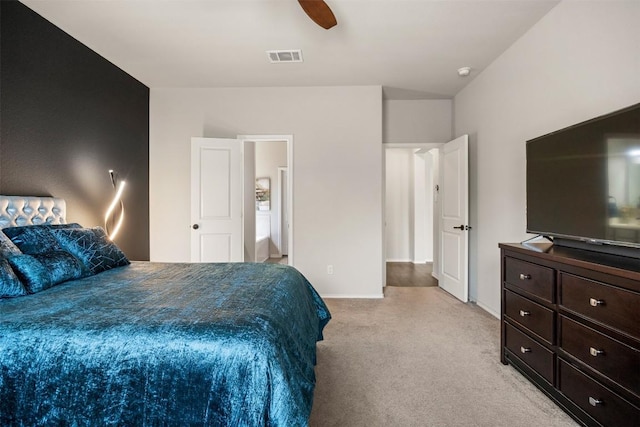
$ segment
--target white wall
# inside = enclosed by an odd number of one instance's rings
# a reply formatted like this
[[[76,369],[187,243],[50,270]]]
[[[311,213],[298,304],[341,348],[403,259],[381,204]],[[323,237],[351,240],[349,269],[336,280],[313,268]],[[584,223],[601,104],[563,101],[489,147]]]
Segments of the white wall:
[[[441,149],[438,148],[429,150],[428,153],[431,169],[431,179],[432,189],[431,193],[432,201],[432,210],[433,224],[431,233],[433,241],[433,254],[432,252],[433,263],[432,274],[436,279],[440,279],[439,272],[441,267],[440,258],[440,220],[441,210],[439,192],[435,188],[440,186],[440,169]]]
[[[441,99],[437,100],[384,100],[383,141],[387,143],[442,143],[451,141],[453,118],[452,100]]]
[[[454,98],[455,135],[470,134],[471,226],[471,298],[496,315],[500,310],[500,268],[498,242],[518,242],[525,238],[525,140],[640,102],[640,1],[563,1],[521,38]]]
[[[255,158],[255,150],[256,144],[252,141],[244,141],[243,152],[244,167],[243,174],[243,207],[255,206],[255,184],[253,180],[256,175],[255,170],[256,165]],[[255,210],[250,210],[244,209],[243,216],[244,261],[249,262],[256,262],[256,238],[257,233],[256,229],[257,219]]]
[[[429,224],[427,225],[426,212],[430,213],[431,206],[427,209],[427,189],[431,186],[427,187],[427,176],[431,174],[427,172],[425,153],[414,153],[413,158],[413,230],[414,232],[412,262],[417,263],[423,263],[427,262],[427,246],[432,246],[433,242],[432,239],[427,239],[427,231],[432,227],[433,221],[431,215]],[[428,261],[431,261],[431,254]]]
[[[418,252],[414,253],[414,262],[433,262],[435,246],[433,231],[435,222],[437,218],[434,214],[434,193],[436,184],[434,181],[434,168],[433,157],[431,153],[427,152],[420,156],[420,163],[424,165],[424,175],[420,178],[424,185],[424,189],[420,191],[424,198],[424,209],[418,210],[423,216],[416,221],[421,223],[423,227],[423,238],[424,244],[419,245],[423,252]]]
[[[386,211],[386,262],[410,262],[419,263],[432,262],[434,252],[433,229],[434,225],[433,182],[433,156],[423,150],[422,154],[416,154],[417,148],[385,148],[386,170],[386,190],[385,205]]]
[[[383,283],[382,248],[382,90],[380,86],[344,87],[184,89],[158,88],[150,90],[150,256],[153,261],[181,262],[189,260],[190,225],[189,220],[189,141],[192,136],[217,137],[234,137],[239,134],[292,134],[294,139],[293,209],[295,265],[324,296],[357,296],[380,297]],[[327,275],[328,264],[334,265],[334,275]]]
[[[386,196],[385,200],[386,208],[386,260],[393,262],[413,262],[414,250],[414,165],[415,149],[385,149],[386,165]]]

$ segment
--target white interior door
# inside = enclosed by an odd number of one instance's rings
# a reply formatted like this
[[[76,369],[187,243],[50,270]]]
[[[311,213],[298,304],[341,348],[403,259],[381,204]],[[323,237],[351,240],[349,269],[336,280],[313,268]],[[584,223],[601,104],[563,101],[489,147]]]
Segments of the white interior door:
[[[440,287],[465,303],[468,301],[468,164],[468,136],[464,135],[444,145],[442,152],[441,185],[441,226],[440,230],[441,236],[440,242],[441,248],[441,273],[439,281]]]
[[[191,145],[191,262],[243,262],[242,179],[242,163],[241,142],[235,139],[201,138],[192,138]]]

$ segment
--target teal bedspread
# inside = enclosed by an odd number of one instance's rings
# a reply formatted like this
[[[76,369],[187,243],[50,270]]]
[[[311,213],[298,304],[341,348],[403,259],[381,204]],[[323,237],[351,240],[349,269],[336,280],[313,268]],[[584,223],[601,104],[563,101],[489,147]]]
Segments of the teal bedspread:
[[[302,426],[307,424],[313,399],[316,341],[322,339],[322,329],[331,317],[322,300],[303,276],[291,267],[274,264],[171,264],[136,262],[129,266],[117,268],[88,278],[67,282],[37,294],[0,301],[0,426]]]

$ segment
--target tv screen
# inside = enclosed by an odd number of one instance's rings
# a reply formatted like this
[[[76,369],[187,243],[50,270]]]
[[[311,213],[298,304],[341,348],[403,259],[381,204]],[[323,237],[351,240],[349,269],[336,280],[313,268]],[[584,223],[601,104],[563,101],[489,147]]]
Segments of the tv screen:
[[[531,233],[577,240],[594,243],[636,247],[640,248],[640,103],[628,108],[528,141],[526,146],[527,164],[526,174],[527,204],[527,231]]]

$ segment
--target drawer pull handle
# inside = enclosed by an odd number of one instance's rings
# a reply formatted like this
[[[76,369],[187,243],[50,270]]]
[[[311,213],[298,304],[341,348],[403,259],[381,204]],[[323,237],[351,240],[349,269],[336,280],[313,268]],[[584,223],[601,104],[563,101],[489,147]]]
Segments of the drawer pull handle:
[[[595,406],[603,404],[603,402],[602,400],[591,397],[589,397],[589,404],[595,407]]]
[[[520,352],[524,354],[532,351],[531,350],[530,348],[526,348],[521,346],[520,351],[522,351]]]
[[[596,307],[606,304],[604,300],[600,300],[592,298],[591,297],[589,301],[591,306]]]
[[[520,279],[523,280],[527,280],[531,279],[531,275],[529,274],[522,274],[522,272],[519,276]]]
[[[519,313],[521,317],[523,317],[531,315],[532,314],[528,311],[522,310],[520,310]]]
[[[590,348],[590,355],[596,357],[602,354],[604,354],[604,352],[603,350],[599,350],[595,348],[591,347]]]

